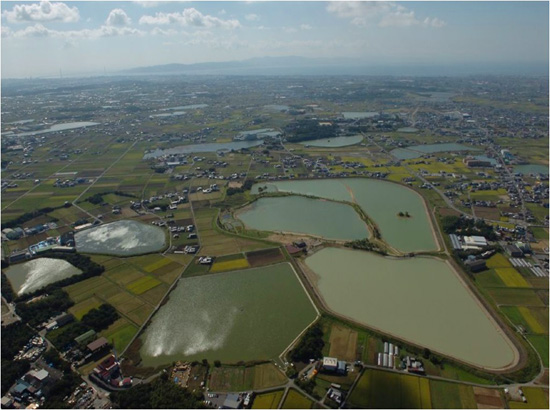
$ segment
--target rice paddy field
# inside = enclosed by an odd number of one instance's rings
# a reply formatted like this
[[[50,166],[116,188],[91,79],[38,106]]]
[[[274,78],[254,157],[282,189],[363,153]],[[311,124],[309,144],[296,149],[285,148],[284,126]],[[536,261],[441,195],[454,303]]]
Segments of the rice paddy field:
[[[132,338],[164,297],[173,281],[181,274],[185,266],[178,262],[158,254],[152,254],[143,256],[124,258],[94,255],[93,260],[105,266],[106,270],[101,276],[88,279],[68,286],[64,288],[75,303],[69,310],[78,320],[90,310],[99,306],[104,303],[109,303],[117,310],[121,318],[100,334],[115,344],[117,351],[123,351]]]
[[[432,408],[431,388],[429,380],[424,378],[391,372],[367,369],[363,374],[348,398],[348,403],[355,408]],[[433,406],[433,408],[438,408],[438,406]]]
[[[210,371],[209,389],[213,391],[235,391],[258,390],[274,387],[285,384],[287,380],[286,376],[271,363],[266,363],[254,366],[227,366],[215,367]]]
[[[311,409],[314,403],[308,398],[304,396],[300,393],[294,389],[290,389],[285,399],[281,408],[286,409]]]
[[[526,403],[514,401],[508,401],[509,408],[514,409],[549,409],[548,389],[537,388],[531,387],[523,387],[522,389],[527,400]]]
[[[277,391],[266,393],[262,393],[255,396],[252,408],[255,409],[277,409],[281,400],[283,396],[284,392],[283,390],[277,390]]]
[[[487,265],[489,269],[476,275],[475,283],[482,293],[487,295],[488,300],[493,302],[496,309],[500,311],[512,328],[521,330],[524,334],[540,357],[544,366],[548,367],[548,348],[549,320],[548,297],[548,278],[536,278],[526,269],[516,270],[505,255],[498,253],[487,260]]]

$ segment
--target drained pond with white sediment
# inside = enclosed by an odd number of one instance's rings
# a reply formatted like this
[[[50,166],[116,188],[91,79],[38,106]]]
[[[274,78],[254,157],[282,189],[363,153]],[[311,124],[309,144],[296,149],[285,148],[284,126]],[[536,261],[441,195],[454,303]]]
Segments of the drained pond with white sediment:
[[[20,295],[27,293],[31,293],[50,284],[75,275],[81,274],[83,272],[65,260],[50,258],[38,258],[29,261],[11,266],[6,270],[6,275],[16,293]]]
[[[261,198],[239,211],[236,215],[248,228],[265,231],[288,232],[320,236],[328,239],[341,240],[352,240],[366,238],[370,236],[366,223],[362,220],[357,212],[349,205],[332,201],[315,199],[299,196]]]
[[[77,233],[75,233],[75,240],[77,251],[83,253],[89,253],[106,254],[120,256],[129,256],[159,251],[165,247],[166,239],[166,235],[164,230],[158,227],[131,220],[124,220],[97,226]]]
[[[330,310],[355,321],[413,343],[477,366],[496,369],[510,365],[516,360],[516,350],[487,312],[459,279],[456,273],[446,262],[434,258],[422,257],[399,259],[384,257],[369,252],[332,248],[326,248],[305,259],[305,264],[314,275],[313,281],[320,295]]]
[[[255,360],[268,360],[277,358],[288,346],[315,318],[317,312],[288,262],[265,267],[181,279],[170,295],[168,301],[155,315],[141,338],[143,343],[140,352],[143,366],[160,366],[179,360],[219,360],[225,363]]]
[[[349,178],[347,179],[328,179],[268,182],[255,184],[252,188],[251,193],[256,194],[260,193],[260,189],[266,192],[284,192],[293,193],[340,201],[355,203],[371,218],[378,227],[383,239],[391,246],[402,252],[429,251],[438,249],[433,230],[423,199],[419,194],[407,187],[387,181],[363,178]],[[399,212],[408,212],[410,217],[399,217]],[[319,216],[319,224],[323,223],[327,216]],[[339,215],[335,214],[329,216],[337,219]]]

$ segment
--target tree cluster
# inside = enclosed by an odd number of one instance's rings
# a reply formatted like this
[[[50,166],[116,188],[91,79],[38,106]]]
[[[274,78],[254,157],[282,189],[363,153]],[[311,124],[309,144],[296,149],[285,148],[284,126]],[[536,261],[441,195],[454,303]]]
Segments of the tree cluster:
[[[460,216],[444,216],[441,220],[443,231],[448,234],[457,234],[469,236],[472,235],[478,235],[483,236],[490,240],[496,240],[497,238],[496,234],[492,226],[485,223],[484,221],[471,219]]]
[[[91,328],[97,332],[107,328],[119,318],[119,315],[114,307],[108,304],[103,304],[97,308],[91,310],[86,314],[82,317],[81,322],[85,325]]]
[[[52,317],[60,314],[64,312],[75,303],[71,300],[66,292],[59,288],[55,290],[47,296],[37,301],[31,303],[27,303],[24,301],[17,303],[16,310],[23,320],[25,322],[34,327],[46,321]]]
[[[254,181],[252,180],[246,180],[240,188],[229,187],[227,190],[227,195],[229,196],[240,193],[244,193],[245,191],[250,190],[254,183]]]
[[[113,392],[110,397],[112,403],[114,407],[123,409],[128,408],[140,409],[165,408],[170,408],[174,409],[179,408],[205,408],[200,397],[193,395],[186,389],[182,388],[169,380],[165,373],[150,383],[137,385],[130,390]]]
[[[296,142],[327,138],[332,138],[338,136],[338,126],[334,124],[328,125],[320,125],[318,120],[306,119],[293,122],[285,127],[286,139],[290,142]]]
[[[309,362],[310,359],[317,359],[323,357],[322,350],[325,344],[323,340],[323,332],[320,326],[317,324],[307,330],[297,346],[290,352],[291,360],[295,362]]]
[[[30,364],[27,360],[13,361],[14,357],[19,351],[29,340],[35,333],[27,326],[20,322],[18,322],[2,328],[1,359],[1,392],[3,396],[6,393],[14,382],[25,374],[30,368]]]
[[[85,201],[89,202],[95,205],[98,205],[103,203],[103,197],[104,195],[113,194],[120,196],[127,197],[136,198],[136,196],[132,194],[116,190],[118,191],[107,191],[99,193],[97,193],[87,198]]]

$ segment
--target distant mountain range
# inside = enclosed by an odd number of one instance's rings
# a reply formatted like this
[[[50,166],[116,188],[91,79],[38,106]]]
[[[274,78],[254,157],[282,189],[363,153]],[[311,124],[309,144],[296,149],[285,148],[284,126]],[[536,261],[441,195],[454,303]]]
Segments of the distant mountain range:
[[[507,64],[499,63],[483,63],[439,64],[376,64],[349,58],[311,58],[295,56],[287,56],[285,57],[269,57],[253,58],[239,61],[211,62],[188,64],[173,64],[159,65],[129,69],[118,72],[119,75],[180,75],[184,74],[195,75],[201,74],[208,75],[400,75],[423,76],[447,76],[481,74],[514,75],[548,75],[548,63],[533,64],[511,63]]]

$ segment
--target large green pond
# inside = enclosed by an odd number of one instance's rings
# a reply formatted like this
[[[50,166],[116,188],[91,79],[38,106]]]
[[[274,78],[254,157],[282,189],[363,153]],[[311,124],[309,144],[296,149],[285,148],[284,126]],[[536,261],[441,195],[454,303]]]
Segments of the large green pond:
[[[298,196],[261,198],[253,203],[237,214],[238,218],[244,222],[246,226],[257,230],[291,232],[309,234],[337,240],[352,240],[365,238],[370,236],[367,226],[351,206],[336,202],[309,198]]]
[[[372,253],[334,248],[325,248],[306,259],[306,264],[317,276],[317,288],[331,310],[364,324],[444,354],[475,365],[491,368],[502,368],[512,363],[515,357],[514,350],[502,332],[481,307],[478,301],[468,291],[449,266],[443,261],[433,258],[390,259]]]
[[[158,227],[131,220],[124,220],[98,226],[75,234],[75,240],[77,251],[84,253],[92,253],[107,254],[121,256],[127,256],[159,251],[165,246],[166,238],[164,230]]]
[[[272,266],[182,279],[171,294],[168,303],[160,308],[142,337],[143,345],[140,351],[144,366],[158,366],[178,360],[219,360],[230,363],[241,361],[274,359],[280,355],[288,346],[315,318],[317,313],[305,291],[288,263]]]
[[[423,201],[419,194],[401,185],[385,181],[362,178],[351,178],[347,179],[329,179],[290,181],[279,181],[255,184],[252,188],[253,195],[259,193],[259,188],[265,188],[269,192],[288,192],[342,201],[356,202],[364,211],[378,226],[382,236],[390,245],[403,252],[409,252],[425,250],[436,250],[438,247],[435,241],[428,215]],[[330,217],[329,215],[322,215],[314,224],[320,224]],[[410,218],[399,217],[398,212],[409,212]]]
[[[81,273],[83,272],[64,260],[51,258],[39,258],[33,260],[12,266],[6,270],[6,275],[15,291],[19,295],[26,293],[31,293],[52,283]]]

